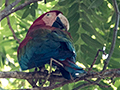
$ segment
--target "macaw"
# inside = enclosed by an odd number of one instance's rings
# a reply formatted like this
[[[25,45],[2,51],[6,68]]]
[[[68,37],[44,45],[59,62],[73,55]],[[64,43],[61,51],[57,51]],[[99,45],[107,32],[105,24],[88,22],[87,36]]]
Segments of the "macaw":
[[[69,23],[66,17],[61,12],[57,10],[52,10],[54,11],[50,11],[43,14],[33,22],[28,31],[25,38],[20,44],[17,51],[17,55],[19,64],[22,70],[25,70],[38,67],[41,67],[46,64],[50,64],[50,62],[51,58],[57,61],[53,61],[53,64],[58,67],[64,78],[69,79],[69,80],[73,78],[74,79],[80,75],[78,74],[85,73],[86,73],[83,69],[75,64],[76,62],[76,55],[75,50],[72,44],[72,40],[69,31],[68,33],[69,27]]]

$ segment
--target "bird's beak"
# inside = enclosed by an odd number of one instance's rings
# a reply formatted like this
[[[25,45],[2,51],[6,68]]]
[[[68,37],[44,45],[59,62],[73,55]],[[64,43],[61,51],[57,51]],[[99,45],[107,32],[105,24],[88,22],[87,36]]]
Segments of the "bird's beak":
[[[52,26],[57,28],[64,29],[66,30],[64,31],[68,31],[69,29],[69,23],[66,17],[60,13],[60,15],[59,13],[55,21]]]

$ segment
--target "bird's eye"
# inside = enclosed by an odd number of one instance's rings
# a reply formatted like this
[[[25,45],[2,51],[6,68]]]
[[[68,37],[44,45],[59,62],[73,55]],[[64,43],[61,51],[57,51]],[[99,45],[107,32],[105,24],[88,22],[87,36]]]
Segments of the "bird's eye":
[[[50,16],[50,14],[47,14],[47,16]]]

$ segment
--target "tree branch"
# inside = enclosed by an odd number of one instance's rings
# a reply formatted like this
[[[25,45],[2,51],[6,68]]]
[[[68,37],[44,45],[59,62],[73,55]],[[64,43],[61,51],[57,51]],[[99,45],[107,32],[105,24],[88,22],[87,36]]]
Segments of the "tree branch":
[[[12,78],[23,79],[27,79],[25,80],[30,79],[37,79],[38,78],[45,79],[47,75],[45,72],[22,72],[15,71],[11,72],[0,72],[0,78]],[[54,80],[53,78],[60,78],[55,80],[57,80],[57,82],[61,82],[61,80],[66,80],[61,76],[60,76],[52,74],[51,78]],[[27,76],[27,77],[26,78],[26,76]],[[49,78],[49,80],[50,80],[50,79]]]
[[[39,1],[43,1],[41,0],[29,0],[26,2],[20,5],[13,9],[11,9],[21,1],[22,0],[16,0],[16,1],[9,5],[3,10],[0,12],[0,21],[4,18],[12,13],[17,11],[32,3]]]
[[[81,80],[86,80],[86,79],[88,80],[92,78],[99,78],[99,77],[103,79],[109,77],[114,77],[112,76],[116,77],[120,77],[120,69],[108,69],[110,70],[105,70],[104,77],[102,73],[101,75],[101,72],[94,73],[90,73],[88,76],[88,74],[84,75],[81,76],[73,81],[74,80],[67,80],[62,77],[63,76],[58,75],[54,75],[54,73],[51,73],[51,77],[47,80],[50,81],[51,81],[55,83],[55,82],[59,82],[61,83],[51,85],[47,87],[38,87],[38,89],[48,90],[55,89],[55,88],[65,86],[63,85],[67,84],[80,81]],[[27,79],[25,80],[30,79],[39,79],[37,78],[41,79],[45,79],[48,74],[47,74],[44,72],[21,72],[16,71],[12,72],[0,72],[0,78],[12,78],[23,79]],[[90,84],[89,82],[89,84],[87,83],[83,85],[86,86],[94,84],[98,85],[97,84],[97,82],[93,82],[93,83]],[[81,88],[84,86],[80,85],[82,86],[76,87],[78,88],[73,90],[76,90],[79,88]],[[36,90],[36,88],[30,90],[34,90],[34,89]]]
[[[21,0],[16,0],[16,1],[9,5],[3,10],[0,12],[0,21],[4,18],[9,15],[13,7],[18,4]],[[5,4],[6,6],[7,1]]]
[[[113,1],[113,5],[116,13],[116,20],[114,30],[112,43],[111,47],[108,58],[106,60],[102,71],[104,71],[108,65],[111,57],[113,53],[116,41],[117,34],[117,30],[119,23],[119,12],[120,14],[116,0],[111,0]]]

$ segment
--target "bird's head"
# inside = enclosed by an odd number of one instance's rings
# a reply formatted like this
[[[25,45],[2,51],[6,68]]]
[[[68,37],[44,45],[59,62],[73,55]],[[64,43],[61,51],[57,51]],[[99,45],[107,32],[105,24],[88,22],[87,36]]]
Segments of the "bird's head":
[[[44,25],[42,26],[46,25],[44,26],[50,26],[62,29],[66,29],[64,30],[67,31],[69,30],[69,23],[67,19],[62,13],[63,12],[61,12],[57,10],[52,10],[54,11],[50,11],[43,14],[38,18],[34,21],[30,28],[31,28],[38,25]]]

